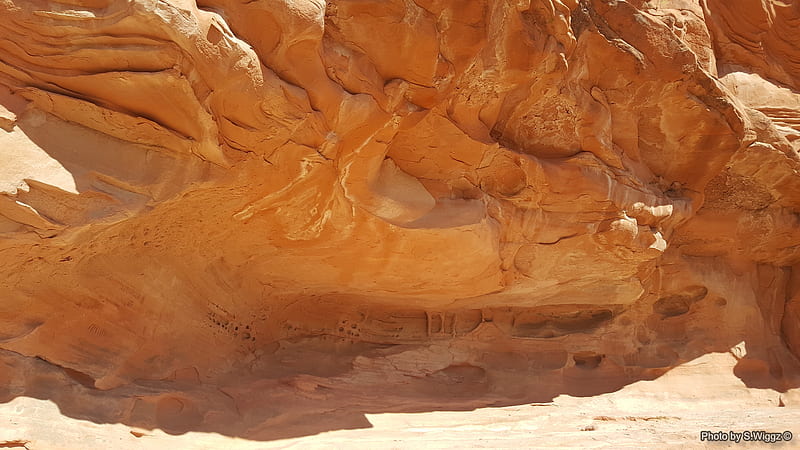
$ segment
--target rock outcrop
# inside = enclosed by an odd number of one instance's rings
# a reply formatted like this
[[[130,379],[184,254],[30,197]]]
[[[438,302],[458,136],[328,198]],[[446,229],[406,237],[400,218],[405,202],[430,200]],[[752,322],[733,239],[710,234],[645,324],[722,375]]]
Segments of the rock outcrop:
[[[800,3],[774,0],[725,1],[477,0],[0,0],[0,391],[5,402],[21,396],[53,400],[65,416],[175,433],[209,431],[251,439],[273,439],[362,426],[364,412],[417,412],[550,401],[558,395],[595,396],[658,377],[707,354],[732,354],[733,365],[707,363],[705,374],[733,374],[747,388],[783,393],[781,404],[796,405],[800,365]]]

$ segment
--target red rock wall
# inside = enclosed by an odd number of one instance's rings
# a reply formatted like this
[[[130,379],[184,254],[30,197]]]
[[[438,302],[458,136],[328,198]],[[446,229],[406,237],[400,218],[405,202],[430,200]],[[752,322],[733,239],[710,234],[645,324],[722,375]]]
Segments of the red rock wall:
[[[0,7],[0,341],[7,362],[8,397],[67,382],[114,392],[115,406],[75,407],[74,398],[59,394],[67,413],[183,431],[205,427],[236,434],[255,427],[268,436],[275,425],[258,412],[232,425],[258,390],[261,402],[314,397],[322,385],[344,392],[344,405],[360,404],[366,385],[377,392],[415,376],[414,384],[386,399],[391,404],[478,406],[569,393],[588,396],[659,375],[702,354],[740,348],[736,373],[749,387],[796,388],[800,344],[800,225],[800,80],[799,5],[771,0],[741,2],[653,1],[272,0],[243,3],[226,0],[3,0]],[[157,382],[178,379],[190,384],[178,395],[164,387],[143,393]],[[35,357],[67,371],[47,382],[35,374],[60,372]]]

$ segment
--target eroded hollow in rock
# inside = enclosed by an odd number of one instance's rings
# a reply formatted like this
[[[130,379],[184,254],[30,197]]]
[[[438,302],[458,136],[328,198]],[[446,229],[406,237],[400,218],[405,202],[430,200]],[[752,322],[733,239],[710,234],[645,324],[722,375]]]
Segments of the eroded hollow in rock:
[[[797,405],[800,346],[800,50],[798,8],[786,2],[654,1],[359,0],[239,2],[228,0],[6,0],[0,7],[0,416],[22,424],[0,428],[0,442],[49,448],[145,442],[181,448],[186,441],[215,448],[286,438],[337,440],[323,431],[379,439],[423,436],[393,414],[425,413],[454,426],[435,412],[467,410],[485,438],[524,437],[487,446],[524,446],[525,426],[487,433],[492,407],[525,408],[558,403],[576,411],[602,404],[654,409],[662,385],[677,406],[690,404],[739,419],[740,408]],[[571,430],[602,431],[608,424],[577,424],[536,412],[536,430],[552,430],[571,447],[589,445]],[[655,445],[686,444],[659,432],[637,436]],[[76,442],[81,421],[92,421],[95,439]],[[692,433],[711,426],[695,422],[674,425]],[[54,403],[58,414],[42,413],[35,401]],[[693,420],[690,411],[653,415]]]

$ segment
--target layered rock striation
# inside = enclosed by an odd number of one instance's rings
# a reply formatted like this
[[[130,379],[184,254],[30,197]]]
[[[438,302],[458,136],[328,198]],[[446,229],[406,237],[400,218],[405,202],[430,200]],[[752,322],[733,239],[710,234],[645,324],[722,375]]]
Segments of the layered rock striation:
[[[5,401],[22,395],[54,400],[67,416],[174,432],[209,431],[254,439],[270,439],[358,425],[363,412],[426,411],[547,401],[560,394],[591,396],[652,379],[708,353],[730,352],[736,366],[707,366],[708,373],[731,371],[748,387],[787,392],[798,387],[800,363],[800,7],[797,2],[759,1],[441,0],[0,0],[0,380]]]

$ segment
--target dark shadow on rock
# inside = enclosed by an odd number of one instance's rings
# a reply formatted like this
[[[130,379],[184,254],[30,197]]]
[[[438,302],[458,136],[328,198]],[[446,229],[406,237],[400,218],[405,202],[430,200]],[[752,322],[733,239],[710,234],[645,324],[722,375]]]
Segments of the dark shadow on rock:
[[[343,355],[345,365],[353,368],[315,375],[299,372],[290,375],[291,366],[272,373],[232,372],[222,377],[214,384],[177,380],[144,380],[106,391],[94,389],[86,375],[51,364],[43,360],[0,350],[6,389],[0,400],[6,402],[19,395],[54,401],[64,415],[97,423],[120,423],[143,429],[160,429],[175,436],[191,431],[210,432],[257,441],[264,441],[307,436],[329,431],[372,427],[366,414],[444,411],[467,411],[485,407],[498,407],[550,402],[560,395],[588,397],[614,392],[634,382],[655,379],[677,366],[657,368],[633,368],[620,366],[612,357],[589,351],[572,353],[562,368],[556,370],[482,367],[468,362],[453,363],[433,372],[407,373],[383,372],[389,366],[382,360],[397,350],[391,346],[377,345],[371,348],[363,347],[360,355]],[[788,388],[786,374],[771,372],[768,364],[758,360],[741,358],[734,371],[751,388]],[[403,352],[412,354],[427,347],[404,345]],[[280,364],[279,355],[265,364]],[[302,357],[314,358],[314,351],[310,351]],[[308,338],[309,347],[313,347],[315,338]]]

